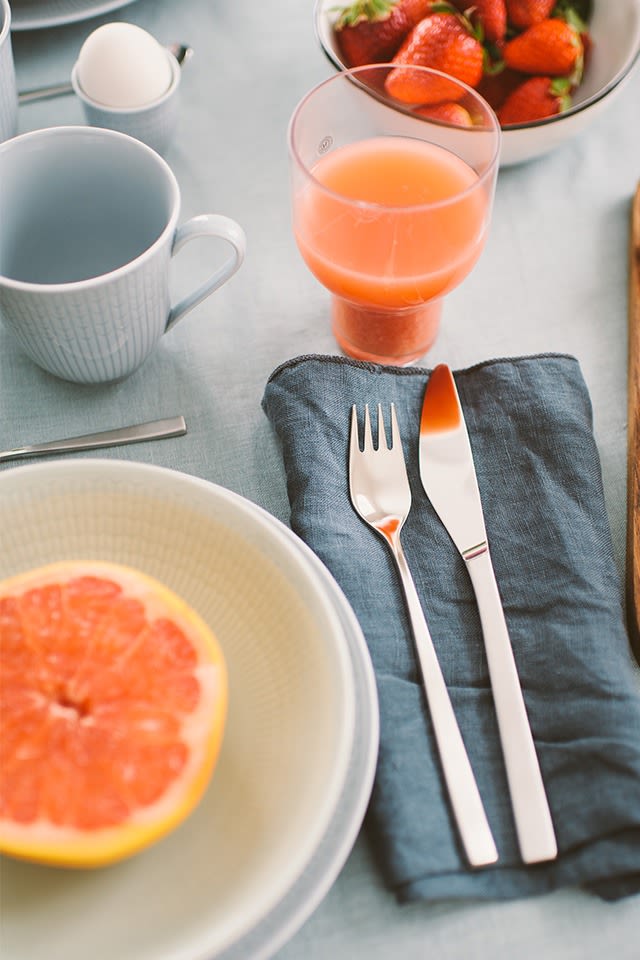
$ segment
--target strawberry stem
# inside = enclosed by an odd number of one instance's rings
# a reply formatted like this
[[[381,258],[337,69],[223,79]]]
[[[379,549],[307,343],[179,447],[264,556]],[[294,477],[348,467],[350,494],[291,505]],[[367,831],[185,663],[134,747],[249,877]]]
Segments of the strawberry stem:
[[[580,3],[579,0],[558,0],[551,16],[563,19],[579,33],[586,33],[588,28],[587,24],[590,14],[585,15],[584,8],[589,6],[588,4]]]
[[[339,30],[347,26],[353,26],[362,21],[372,22],[387,19],[390,15],[393,8],[398,0],[356,0],[346,7],[335,7],[331,10],[340,12],[335,24],[335,29]]]
[[[558,0],[551,14],[554,17],[560,17],[572,25],[580,33],[585,33],[593,10],[593,4],[592,0]]]
[[[441,12],[459,14],[460,10],[451,3],[444,0],[440,0],[440,2],[433,2],[430,7],[429,13],[437,13]]]
[[[483,50],[483,71],[485,75],[491,76],[495,76],[503,72],[506,66],[504,60],[487,45]]]
[[[470,7],[463,12],[446,0],[436,0],[436,2],[432,2],[429,10],[429,14],[440,13],[448,13],[454,15],[457,19],[464,27],[470,35],[475,37],[482,44],[484,40],[484,31],[480,20],[475,27],[467,13],[476,8]]]
[[[559,97],[560,101],[559,108],[559,112],[564,112],[571,106],[572,102],[571,96],[572,82],[570,78],[564,77],[556,77],[551,81],[550,88],[550,92],[555,96]]]

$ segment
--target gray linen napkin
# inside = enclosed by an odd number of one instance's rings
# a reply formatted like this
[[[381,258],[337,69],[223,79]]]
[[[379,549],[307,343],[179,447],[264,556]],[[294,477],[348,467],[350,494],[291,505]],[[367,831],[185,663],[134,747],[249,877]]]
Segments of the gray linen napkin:
[[[262,404],[282,443],[293,529],[312,547],[341,585],[360,622],[370,650],[378,684],[381,726],[379,761],[367,821],[368,832],[385,878],[400,900],[452,898],[512,898],[542,893],[564,886],[583,886],[610,900],[640,891],[640,692],[631,661],[602,490],[600,463],[593,436],[590,399],[576,359],[562,354],[489,361],[454,374],[469,431],[495,569],[561,851],[555,862],[525,867],[519,858],[476,604],[465,567],[420,485],[417,452],[419,418],[428,370],[383,367],[338,357],[304,356],[283,364],[270,376]],[[356,515],[349,501],[347,479],[349,411],[352,403],[396,404],[414,502],[402,539],[501,856],[496,866],[475,871],[467,866],[450,814],[398,579],[388,547]]]

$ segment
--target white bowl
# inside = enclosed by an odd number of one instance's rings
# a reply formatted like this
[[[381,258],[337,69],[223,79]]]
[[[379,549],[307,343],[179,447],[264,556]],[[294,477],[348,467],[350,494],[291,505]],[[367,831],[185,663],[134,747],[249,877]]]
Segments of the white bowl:
[[[502,131],[501,166],[514,165],[548,153],[586,128],[623,88],[640,61],[640,0],[594,0],[593,13],[589,25],[593,46],[583,81],[573,96],[571,108],[561,115],[539,121],[510,126]],[[339,69],[345,69],[334,35],[333,24],[338,14],[335,8],[343,5],[333,0],[315,0],[314,19],[316,35],[325,53],[333,65]],[[635,114],[632,122],[638,122]]]
[[[229,713],[221,755],[205,797],[194,813],[172,834],[131,859],[97,871],[68,871],[3,859],[3,945],[14,960],[32,960],[46,941],[48,960],[159,960],[201,960],[231,948],[284,898],[307,867],[333,818],[347,775],[354,730],[354,675],[342,624],[331,598],[291,540],[248,502],[213,484],[164,468],[118,460],[78,459],[14,468],[0,474],[0,578],[58,559],[85,557],[131,564],[166,583],[192,605],[214,629],[224,651],[229,673]]]

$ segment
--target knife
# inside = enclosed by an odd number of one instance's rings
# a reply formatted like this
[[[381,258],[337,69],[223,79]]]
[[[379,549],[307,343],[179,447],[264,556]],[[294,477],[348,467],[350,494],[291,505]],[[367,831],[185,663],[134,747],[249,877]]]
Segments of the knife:
[[[120,428],[58,440],[42,442],[0,452],[0,463],[14,459],[94,449],[158,439],[181,436],[187,433],[186,423],[182,416],[142,423]]]
[[[490,556],[482,507],[470,443],[455,383],[449,366],[441,363],[431,374],[424,396],[420,427],[419,461],[422,484],[435,510],[465,562],[476,596],[486,651],[493,696],[520,851],[524,863],[532,863],[553,860],[558,855],[555,833],[517,671],[501,600]]]

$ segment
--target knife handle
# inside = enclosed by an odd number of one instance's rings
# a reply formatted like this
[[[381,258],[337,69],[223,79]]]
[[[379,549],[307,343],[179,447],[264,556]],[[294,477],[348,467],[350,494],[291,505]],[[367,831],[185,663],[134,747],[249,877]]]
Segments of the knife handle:
[[[88,450],[184,435],[187,431],[185,420],[182,416],[136,424],[121,428],[52,441],[48,441],[0,452],[0,463],[14,459],[70,452],[81,450]]]
[[[553,824],[524,700],[499,592],[488,548],[482,553],[466,560],[477,601],[483,634],[496,713],[521,855],[525,863],[534,863],[556,859],[557,846]]]
[[[425,692],[449,797],[464,849],[470,864],[477,867],[488,865],[497,862],[498,854],[471,766],[417,592],[399,537],[389,537],[388,541],[393,551],[400,575],[420,666]]]

